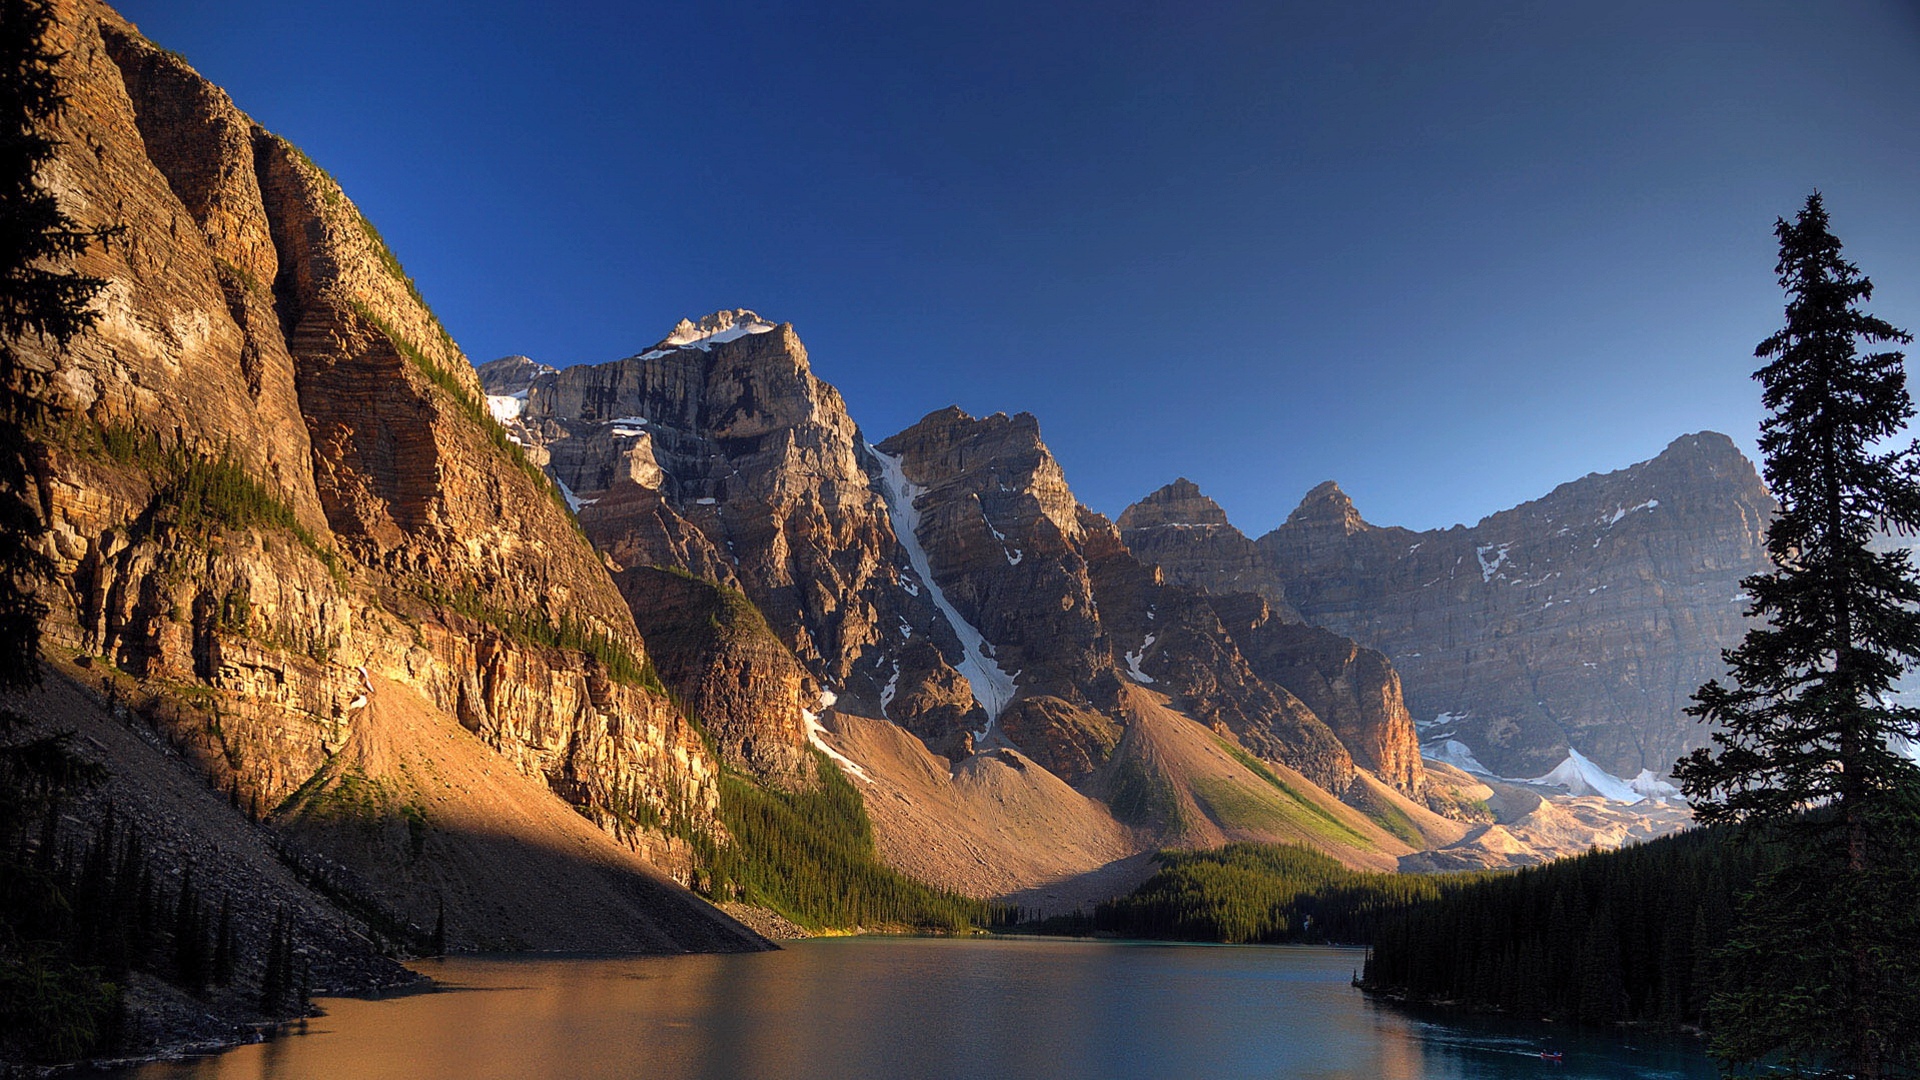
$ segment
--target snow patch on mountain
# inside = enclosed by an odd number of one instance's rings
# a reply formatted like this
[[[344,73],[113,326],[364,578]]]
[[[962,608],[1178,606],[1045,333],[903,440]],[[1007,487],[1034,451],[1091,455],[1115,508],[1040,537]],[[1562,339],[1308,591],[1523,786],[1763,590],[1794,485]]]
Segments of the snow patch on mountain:
[[[1447,738],[1421,744],[1422,758],[1453,766],[1471,774],[1492,777],[1493,773],[1478,760],[1468,745],[1456,739]]]
[[[802,709],[801,713],[809,744],[821,751],[841,766],[843,771],[855,778],[867,783],[873,783],[873,778],[864,768],[850,759],[825,741],[825,729],[819,722],[819,716],[811,710]]]
[[[661,344],[683,347],[691,346],[705,350],[716,344],[732,341],[748,335],[766,333],[776,328],[776,324],[762,318],[752,311],[743,310],[717,312],[704,318],[697,324],[684,319]]]
[[[554,482],[560,491],[570,510],[576,513],[583,507],[595,503],[598,499],[583,499],[577,496],[566,483],[555,478]]]
[[[1145,684],[1153,684],[1156,680],[1141,669],[1140,664],[1146,652],[1156,642],[1156,635],[1147,634],[1139,650],[1127,652],[1125,656],[1126,665],[1130,676],[1138,682]]]
[[[530,392],[522,390],[512,395],[487,395],[487,403],[489,411],[496,422],[504,425],[517,419],[522,413]]]
[[[1677,798],[1681,793],[1679,788],[1664,777],[1656,776],[1651,769],[1643,768],[1636,776],[1626,782],[1632,789],[1647,798],[1663,800]]]
[[[868,444],[867,449],[881,465],[881,486],[897,538],[908,555],[914,573],[927,588],[930,599],[948,623],[961,643],[963,655],[956,668],[969,684],[972,695],[987,713],[988,725],[975,735],[982,740],[991,732],[995,721],[1016,693],[1015,682],[994,659],[993,649],[984,636],[957,611],[936,583],[927,554],[918,538],[919,514],[914,502],[926,490],[906,479],[900,458],[886,455]]]
[[[1650,499],[1632,507],[1617,507],[1613,514],[1603,522],[1604,526],[1610,528],[1629,515],[1640,511],[1657,509],[1660,505],[1659,499]]]
[[[1482,571],[1483,582],[1489,582],[1508,560],[1508,550],[1513,545],[1509,542],[1496,545],[1490,544],[1476,546],[1477,558]],[[1495,553],[1489,560],[1489,552]]]
[[[1610,774],[1570,746],[1567,759],[1549,773],[1525,782],[1538,785],[1565,787],[1572,795],[1598,795],[1611,801],[1631,804],[1640,802],[1648,797],[1628,782]],[[1643,775],[1652,777],[1643,770]]]
[[[891,673],[880,695],[880,706],[883,718],[892,719],[888,713],[888,708],[898,692],[898,685],[901,667],[900,662],[896,660],[892,662],[892,668]]]

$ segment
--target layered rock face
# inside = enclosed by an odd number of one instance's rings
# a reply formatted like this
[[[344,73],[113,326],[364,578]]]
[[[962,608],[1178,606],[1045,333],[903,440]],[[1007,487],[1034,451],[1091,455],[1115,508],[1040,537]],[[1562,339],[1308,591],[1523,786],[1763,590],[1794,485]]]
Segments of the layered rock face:
[[[1774,507],[1752,466],[1726,436],[1705,432],[1676,439],[1660,456],[1628,468],[1566,483],[1544,498],[1492,515],[1474,526],[1420,532],[1370,525],[1332,481],[1311,490],[1286,523],[1257,542],[1302,616],[1387,654],[1400,674],[1412,714],[1439,723],[1428,734],[1464,742],[1487,768],[1506,776],[1542,776],[1576,749],[1617,775],[1665,774],[1677,757],[1705,742],[1707,732],[1682,712],[1695,688],[1722,673],[1720,651],[1735,644],[1747,627],[1739,581],[1765,568],[1764,531]],[[1205,584],[1212,564],[1201,554],[1169,548],[1160,553]]]
[[[1352,758],[1325,724],[1293,696],[1255,676],[1209,606],[1194,592],[1167,585],[1158,573],[1133,558],[1110,521],[1079,506],[1030,414],[976,418],[949,407],[875,447],[913,491],[916,542],[923,550],[937,593],[984,642],[980,663],[1007,679],[1006,733],[1024,738],[1026,749],[1070,777],[1103,760],[1098,752],[1111,732],[1087,715],[1117,711],[1122,679],[1173,694],[1191,717],[1228,735],[1257,756],[1292,766],[1332,792],[1343,792],[1352,779]]]
[[[1385,655],[1323,628],[1281,620],[1260,595],[1239,593],[1211,598],[1211,605],[1254,671],[1262,678],[1289,691],[1335,732],[1357,762],[1403,793],[1419,795],[1424,787],[1424,772],[1416,727],[1404,701],[1400,677]]]
[[[1145,563],[1161,566],[1169,582],[1211,593],[1253,593],[1265,598],[1274,616],[1291,622],[1302,621],[1286,600],[1284,581],[1255,543],[1230,523],[1224,509],[1183,476],[1125,509],[1117,521],[1124,543]]]
[[[730,765],[791,787],[813,775],[805,748],[804,711],[818,699],[807,691],[811,679],[755,606],[736,589],[697,578],[681,570],[643,566],[626,568],[615,579],[639,621],[662,678],[677,694],[690,715],[702,722]]]
[[[1570,745],[1617,775],[1664,774],[1678,757],[1706,741],[1707,731],[1682,712],[1695,688],[1724,672],[1720,657],[1747,629],[1739,581],[1765,568],[1764,531],[1775,506],[1752,466],[1725,435],[1705,432],[1681,437],[1653,460],[1564,484],[1543,498],[1491,516],[1472,527],[1417,533],[1369,526],[1335,487],[1318,488],[1285,524],[1260,540],[1286,578],[1289,596],[1306,617],[1383,650],[1400,670],[1416,716],[1450,714],[1448,726],[1494,771],[1509,776],[1540,776],[1559,763]]]
[[[81,225],[125,225],[125,237],[86,254],[76,268],[106,280],[99,324],[59,356],[24,351],[59,419],[41,440],[39,466],[59,576],[48,643],[137,676],[137,702],[217,785],[268,811],[315,776],[351,738],[376,678],[390,679],[459,721],[518,770],[670,863],[685,857],[678,843],[626,824],[675,816],[694,829],[713,829],[717,770],[693,727],[646,681],[647,652],[620,592],[550,484],[488,418],[476,375],[373,230],[329,176],[235,108],[225,94],[92,0],[61,0],[55,37],[70,107],[51,133],[63,145],[45,180]]]
[[[795,659],[807,672],[808,703],[825,690],[849,707],[897,721],[937,746],[952,748],[986,721],[946,657],[959,655],[959,643],[912,575],[911,564],[895,537],[887,505],[870,476],[871,459],[836,389],[813,376],[806,351],[790,325],[774,324],[746,311],[724,311],[681,325],[654,347],[622,361],[557,370],[506,357],[480,369],[498,414],[509,416],[509,431],[565,485],[594,544],[621,568],[669,567],[746,596],[790,654],[785,662],[749,663],[748,682],[761,684],[730,705],[710,700],[708,722],[743,733],[759,725],[759,743],[800,730],[800,700],[767,712]],[[649,600],[628,590],[637,612]]]

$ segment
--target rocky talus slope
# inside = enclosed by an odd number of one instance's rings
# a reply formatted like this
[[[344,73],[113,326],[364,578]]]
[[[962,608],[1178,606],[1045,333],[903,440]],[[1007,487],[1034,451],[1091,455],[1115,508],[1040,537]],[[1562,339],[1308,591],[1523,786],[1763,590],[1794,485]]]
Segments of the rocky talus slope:
[[[232,801],[276,820],[338,772],[386,696],[413,695],[431,713],[451,717],[534,793],[550,792],[670,869],[686,872],[688,847],[661,826],[714,831],[718,768],[695,728],[661,692],[626,601],[556,490],[489,419],[477,376],[374,230],[330,176],[238,110],[223,92],[93,0],[57,0],[55,42],[70,107],[51,133],[63,146],[44,179],[81,225],[124,225],[124,236],[81,257],[77,268],[105,280],[100,323],[59,356],[27,352],[27,379],[56,410],[39,437],[37,468],[58,571],[46,637],[50,651],[135,680],[142,716]],[[379,845],[335,847],[340,859],[380,860]],[[659,903],[703,907],[686,891],[666,889]],[[398,783],[369,763],[360,772],[371,784]],[[736,926],[732,945],[758,941]],[[376,881],[374,901],[397,901]]]
[[[1677,758],[1706,739],[1706,732],[1682,711],[1695,688],[1721,673],[1720,651],[1735,644],[1747,626],[1739,581],[1765,567],[1763,536],[1774,506],[1752,466],[1725,435],[1704,432],[1679,438],[1654,459],[1612,473],[1591,475],[1473,525],[1421,532],[1371,525],[1332,481],[1313,489],[1284,524],[1256,542],[1301,616],[1386,654],[1399,673],[1411,713],[1438,724],[1427,731],[1429,740],[1451,739],[1469,747],[1481,765],[1502,776],[1545,775],[1576,749],[1618,776],[1664,775]],[[1222,593],[1234,587],[1211,548],[1165,544],[1157,557],[1205,587]]]

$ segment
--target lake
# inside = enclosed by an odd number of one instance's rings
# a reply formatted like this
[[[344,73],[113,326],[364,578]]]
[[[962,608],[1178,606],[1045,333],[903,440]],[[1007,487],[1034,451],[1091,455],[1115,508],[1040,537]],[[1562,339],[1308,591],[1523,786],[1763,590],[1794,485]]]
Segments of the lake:
[[[746,955],[603,959],[455,959],[417,964],[441,989],[383,1000],[329,999],[304,1031],[206,1058],[148,1066],[119,1075],[147,1080],[481,1080],[487,1078],[865,1080],[968,1078],[1382,1078],[1706,1078],[1718,1075],[1695,1042],[1427,1014],[1369,1001],[1348,983],[1363,954],[1352,949],[1208,946],[1018,939],[845,938],[797,942],[778,952]],[[1563,1051],[1565,1063],[1543,1061],[1542,1048]]]

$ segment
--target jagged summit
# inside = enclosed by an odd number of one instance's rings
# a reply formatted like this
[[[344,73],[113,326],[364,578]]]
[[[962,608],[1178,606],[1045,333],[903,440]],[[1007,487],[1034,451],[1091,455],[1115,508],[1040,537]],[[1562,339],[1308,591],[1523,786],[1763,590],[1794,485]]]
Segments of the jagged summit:
[[[1125,509],[1117,522],[1122,530],[1157,528],[1172,526],[1228,526],[1230,522],[1220,505],[1205,494],[1189,479],[1181,477],[1157,490]]]
[[[523,355],[507,355],[482,364],[476,369],[489,395],[524,395],[536,379],[555,372],[553,367],[537,362]]]
[[[1286,526],[1338,526],[1350,534],[1366,529],[1368,525],[1360,515],[1350,497],[1331,479],[1312,488],[1286,520]]]
[[[1677,437],[1664,449],[1659,457],[1680,456],[1696,456],[1746,461],[1731,437],[1717,431],[1703,430]]]
[[[654,350],[664,350],[691,346],[703,349],[751,334],[765,333],[775,329],[777,324],[765,319],[749,309],[724,309],[705,316],[697,321],[682,319],[667,336],[655,345]]]

